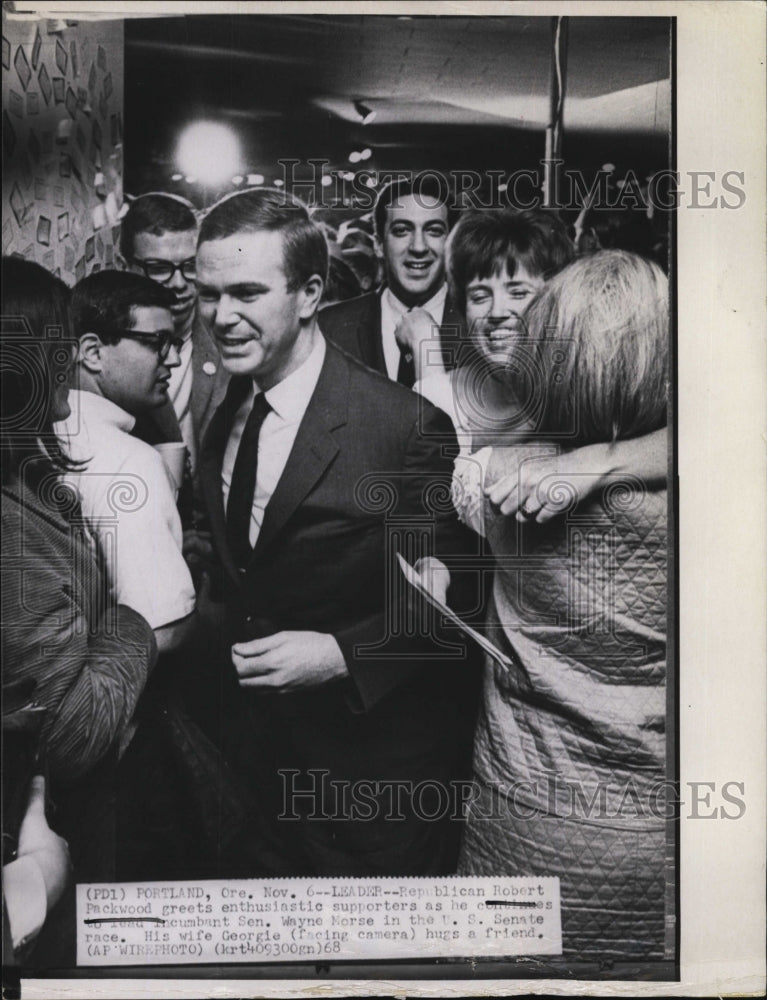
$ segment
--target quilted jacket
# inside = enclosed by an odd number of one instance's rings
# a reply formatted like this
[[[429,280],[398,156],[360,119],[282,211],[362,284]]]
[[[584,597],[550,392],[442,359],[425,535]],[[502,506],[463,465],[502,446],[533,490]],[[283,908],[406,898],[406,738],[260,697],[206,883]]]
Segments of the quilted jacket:
[[[552,875],[561,877],[564,952],[617,957],[663,956],[665,871],[664,781],[666,774],[666,492],[645,490],[637,481],[617,481],[545,525],[521,524],[484,506],[484,530],[496,561],[487,636],[514,661],[511,669],[487,662],[481,715],[475,740],[474,773],[482,794],[470,813],[462,855],[463,874]],[[488,477],[509,471],[508,456],[493,456]],[[535,456],[518,449],[519,462]]]

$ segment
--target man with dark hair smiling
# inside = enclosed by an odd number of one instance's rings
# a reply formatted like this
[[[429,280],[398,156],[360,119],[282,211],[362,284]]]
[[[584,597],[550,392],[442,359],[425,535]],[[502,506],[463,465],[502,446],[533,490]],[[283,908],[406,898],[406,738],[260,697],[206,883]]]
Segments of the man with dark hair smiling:
[[[321,329],[329,339],[373,369],[411,389],[416,379],[414,347],[418,340],[411,329],[411,323],[428,323],[435,338],[442,336],[446,367],[451,367],[447,348],[450,335],[457,336],[460,318],[449,298],[445,275],[445,244],[456,215],[448,204],[449,194],[442,179],[433,173],[394,181],[380,191],[374,210],[377,252],[384,262],[386,285],[382,290],[327,307],[320,312],[319,320]]]
[[[412,790],[424,782],[442,787],[466,773],[473,727],[472,696],[476,681],[460,647],[446,647],[426,625],[419,634],[403,626],[404,604],[398,593],[397,549],[428,559],[434,551],[448,560],[469,542],[449,507],[427,499],[450,485],[455,436],[447,417],[423,399],[372,372],[326,341],[316,321],[329,259],[326,242],[301,203],[276,190],[260,189],[232,194],[213,207],[201,226],[196,267],[200,314],[214,334],[231,379],[227,397],[212,420],[200,454],[200,476],[217,549],[224,567],[229,649],[219,686],[232,677],[232,703],[222,711],[230,754],[259,800],[268,850],[253,857],[262,874],[364,875],[445,873],[454,870],[459,826],[447,816],[425,818],[406,794],[401,802],[387,802],[393,780]],[[363,785],[374,792],[364,817],[336,799],[339,781],[353,793]]]

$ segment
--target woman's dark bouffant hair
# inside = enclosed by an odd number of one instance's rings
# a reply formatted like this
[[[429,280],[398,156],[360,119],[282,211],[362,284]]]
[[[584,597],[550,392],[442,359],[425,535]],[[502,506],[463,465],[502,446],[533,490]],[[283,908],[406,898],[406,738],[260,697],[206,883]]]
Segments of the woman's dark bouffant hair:
[[[49,475],[63,472],[76,467],[68,458],[53,430],[51,403],[54,380],[66,370],[73,346],[70,325],[70,291],[64,283],[37,264],[16,257],[4,257],[2,261],[2,310],[0,330],[0,347],[2,351],[2,421],[0,425],[0,442],[3,486],[17,482],[23,468],[26,481],[34,485]]]
[[[489,211],[474,210],[464,214],[450,234],[446,252],[447,272],[452,296],[461,313],[465,315],[467,285],[475,278],[486,279],[504,266],[512,278],[520,264],[531,274],[547,280],[568,264],[575,257],[575,249],[564,224],[553,211],[544,209],[517,210],[504,209]]]

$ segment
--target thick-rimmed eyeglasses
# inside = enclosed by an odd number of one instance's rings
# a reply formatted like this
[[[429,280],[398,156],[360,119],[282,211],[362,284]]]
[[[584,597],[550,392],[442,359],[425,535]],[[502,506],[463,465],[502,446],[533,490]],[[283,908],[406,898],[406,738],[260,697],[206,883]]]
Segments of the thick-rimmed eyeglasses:
[[[194,281],[196,274],[196,259],[193,257],[176,264],[170,261],[158,259],[142,259],[134,258],[133,262],[143,270],[145,276],[160,283],[166,283],[172,280],[176,272],[180,272],[185,280]]]
[[[163,332],[159,333],[152,333],[126,329],[114,332],[118,337],[136,340],[154,348],[160,361],[164,361],[168,358],[171,348],[175,348],[179,353],[185,341],[172,334]]]

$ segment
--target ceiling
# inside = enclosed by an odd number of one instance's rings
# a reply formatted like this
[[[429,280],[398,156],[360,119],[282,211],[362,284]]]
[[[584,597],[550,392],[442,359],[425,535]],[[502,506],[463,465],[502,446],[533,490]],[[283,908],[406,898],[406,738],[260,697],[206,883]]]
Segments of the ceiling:
[[[365,145],[373,148],[373,168],[512,169],[542,159],[550,79],[551,17],[416,17],[337,15],[192,15],[126,21],[126,187],[134,193],[167,181],[173,170],[173,154],[180,127],[196,118],[213,118],[236,127],[244,144],[248,170],[273,176],[278,158],[327,159],[332,167],[348,167],[347,152]],[[645,168],[666,166],[670,120],[670,20],[657,18],[569,18],[564,155],[573,164],[603,157]],[[374,122],[363,127],[352,101],[361,100],[377,114]]]

